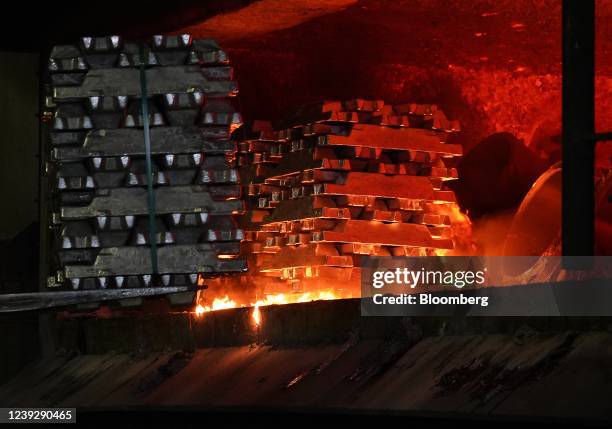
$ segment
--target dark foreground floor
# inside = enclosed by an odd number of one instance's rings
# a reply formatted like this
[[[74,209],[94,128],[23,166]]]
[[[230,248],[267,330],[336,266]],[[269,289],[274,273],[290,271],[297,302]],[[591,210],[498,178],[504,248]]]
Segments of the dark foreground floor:
[[[120,409],[101,411],[78,411],[77,426],[88,427],[123,427],[138,428],[142,427],[153,428],[161,427],[182,428],[200,428],[206,425],[220,424],[225,428],[271,428],[298,424],[303,427],[312,426],[319,428],[332,428],[352,426],[359,427],[392,427],[414,425],[413,427],[446,428],[466,424],[475,429],[495,427],[500,429],[522,427],[554,428],[605,427],[605,423],[579,420],[558,419],[554,420],[546,419],[480,418],[467,418],[456,415],[444,415],[428,413],[395,413],[386,411],[370,412],[345,411],[339,410],[324,412],[314,410],[302,410],[291,412],[276,410],[228,409],[221,410],[215,409],[166,408],[162,409]]]
[[[342,420],[424,422],[441,423],[466,419],[476,426],[491,424],[491,419],[513,426],[536,422],[540,426],[586,423],[603,426],[612,420],[612,335],[605,319],[444,319],[360,318],[358,300],[301,304],[262,309],[262,326],[251,325],[249,309],[228,310],[196,319],[186,314],[103,320],[83,319],[57,323],[56,354],[30,364],[0,387],[1,406],[78,407],[79,421],[108,422],[170,422],[176,419],[186,425],[219,418],[240,427],[270,420],[286,423]]]

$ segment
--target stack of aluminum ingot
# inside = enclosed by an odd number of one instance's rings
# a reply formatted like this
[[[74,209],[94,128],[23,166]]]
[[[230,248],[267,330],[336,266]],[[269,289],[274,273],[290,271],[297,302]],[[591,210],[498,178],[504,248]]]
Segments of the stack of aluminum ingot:
[[[199,277],[246,271],[246,261],[237,257],[243,235],[234,218],[243,211],[238,173],[235,167],[235,143],[230,140],[230,133],[242,122],[234,100],[237,90],[226,53],[212,40],[192,40],[189,35],[155,36],[145,43],[130,43],[117,36],[82,38],[76,45],[54,46],[49,62],[49,91],[46,104],[50,135],[48,173],[53,191],[51,200],[57,274],[49,279],[49,285],[78,289],[196,285]],[[156,237],[150,237],[148,221],[149,210],[143,121],[141,59],[146,63],[147,100],[155,207]],[[158,272],[154,274],[150,245],[154,239],[157,245]]]
[[[238,168],[242,185],[242,193],[245,206],[245,215],[241,217],[241,228],[251,234],[259,230],[261,223],[274,207],[274,202],[265,195],[261,195],[258,191],[260,186],[264,186],[265,179],[272,175],[275,167],[282,158],[287,145],[278,142],[286,143],[289,130],[284,129],[279,131],[274,130],[272,124],[267,121],[256,120],[241,126],[237,133],[238,144],[236,156],[236,164]],[[242,242],[242,255],[248,262],[249,272],[245,276],[218,278],[211,282],[212,295],[223,293],[233,296],[239,296],[243,302],[251,302],[264,290],[286,293],[290,285],[283,279],[262,275],[258,268],[259,255],[251,251],[250,239]]]
[[[446,143],[449,133],[458,130],[458,123],[448,120],[436,106],[411,104],[394,106],[386,105],[381,101],[352,100],[345,102],[324,102],[302,108],[275,131],[261,127],[246,133],[247,139],[240,144],[239,153],[250,183],[248,191],[253,214],[247,231],[244,252],[250,256],[250,277],[261,275],[286,280],[295,285],[307,279],[302,290],[332,287],[342,288],[349,281],[358,282],[359,255],[413,256],[443,254],[454,247],[450,227],[449,208],[456,204],[454,193],[445,186],[445,182],[458,178],[452,159],[462,155],[461,145]]]

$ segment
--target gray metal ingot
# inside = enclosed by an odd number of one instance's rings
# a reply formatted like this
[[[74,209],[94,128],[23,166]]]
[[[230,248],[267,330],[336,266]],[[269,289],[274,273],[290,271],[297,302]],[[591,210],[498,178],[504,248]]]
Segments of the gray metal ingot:
[[[188,186],[162,187],[155,189],[156,207],[156,214],[160,215],[176,213],[208,213],[218,215],[230,215],[243,210],[243,204],[241,200],[214,201],[210,194],[207,186],[192,185]],[[62,207],[60,212],[61,220],[71,220],[84,219],[99,216],[111,216],[144,215],[148,213],[147,190],[143,188],[116,188],[112,189],[99,191],[88,206],[80,207]]]
[[[160,274],[187,273],[206,273],[239,272],[246,271],[246,261],[229,257],[223,258],[222,244],[214,244],[205,243],[194,245],[175,245],[158,247],[158,270]],[[80,265],[70,265],[65,267],[65,278],[74,278],[137,275],[145,273],[151,273],[151,255],[149,247],[116,247],[102,249],[98,255],[94,264],[90,266]]]
[[[156,51],[156,56],[161,65],[166,65],[185,64],[188,60],[190,47],[192,42],[190,34],[183,34],[181,35],[155,35],[152,39],[152,49]]]
[[[193,40],[192,44],[193,52],[193,60],[198,62],[205,66],[212,65],[218,65],[227,64],[229,61],[226,52],[221,49],[217,43],[217,42],[211,39],[202,39],[198,40]]]
[[[108,129],[91,131],[87,134],[83,145],[79,147],[60,147],[54,148],[54,156],[56,160],[76,160],[84,158],[130,155],[144,155],[143,130],[137,129]],[[194,127],[160,127],[150,129],[151,145],[151,154],[182,153],[190,153],[203,152],[208,155],[217,154],[223,154],[234,150],[234,143],[228,140],[207,139],[200,128]]]
[[[55,73],[69,71],[67,72],[84,71],[88,69],[87,65],[84,60],[81,52],[75,46],[69,45],[58,45],[53,48],[48,63],[48,69],[51,73]]]
[[[189,65],[187,66],[173,66],[152,68],[146,70],[147,88],[149,95],[172,93],[179,93],[202,92],[207,94],[222,95],[236,94],[238,85],[233,81],[223,80],[219,81],[206,79],[199,65]],[[130,68],[91,69],[80,86],[62,87],[56,87],[53,91],[53,98],[58,101],[100,96],[126,96],[139,97],[141,93],[141,87],[139,70]]]

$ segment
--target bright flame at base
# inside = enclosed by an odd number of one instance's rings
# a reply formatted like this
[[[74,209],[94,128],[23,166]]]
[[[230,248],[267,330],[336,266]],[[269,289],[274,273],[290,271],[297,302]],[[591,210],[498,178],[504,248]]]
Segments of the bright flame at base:
[[[253,322],[258,326],[261,322],[261,316],[260,307],[272,305],[281,305],[295,303],[301,303],[322,300],[333,300],[342,298],[332,290],[324,290],[322,291],[286,294],[282,293],[266,295],[264,299],[258,300],[249,304],[245,304],[239,305],[227,295],[221,298],[215,298],[211,305],[204,305],[198,304],[195,310],[196,315],[200,316],[207,312],[225,309],[241,307],[254,307],[252,316]]]
[[[215,298],[213,301],[212,306],[203,306],[199,303],[196,307],[195,312],[197,316],[200,316],[207,312],[225,309],[236,308],[237,306],[236,302],[232,300],[227,295],[221,298]]]
[[[255,305],[253,309],[252,316],[253,321],[257,327],[258,326],[259,326],[261,322],[261,313],[259,307],[259,305]]]
[[[284,293],[266,295],[264,299],[256,301],[255,303],[251,303],[251,306],[258,306],[279,305],[295,303],[299,303],[322,300],[330,300],[341,299],[333,290],[323,290],[324,291],[298,293],[296,294],[282,294]]]
[[[197,316],[201,316],[205,311],[205,309],[202,305],[198,304],[196,307],[195,312]]]

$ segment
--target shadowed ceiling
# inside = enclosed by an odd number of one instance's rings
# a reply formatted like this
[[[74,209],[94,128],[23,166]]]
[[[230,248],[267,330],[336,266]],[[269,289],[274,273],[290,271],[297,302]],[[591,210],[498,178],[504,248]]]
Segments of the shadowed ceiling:
[[[452,118],[461,121],[463,132],[456,136],[467,152],[493,133],[503,133],[526,146],[547,165],[559,159],[561,118],[561,0],[541,0],[246,0],[181,0],[172,2],[143,4],[110,0],[100,5],[89,3],[42,4],[35,15],[28,15],[28,27],[15,29],[15,16],[4,15],[3,47],[17,50],[42,50],[50,44],[74,40],[80,35],[122,34],[129,37],[144,37],[163,32],[188,32],[197,37],[214,37],[229,53],[239,85],[241,109],[245,118],[277,120],[299,105],[320,99],[375,98],[391,103],[436,103]],[[612,62],[609,55],[612,45],[612,1],[598,0],[597,5],[597,126],[599,131],[612,130]],[[601,144],[599,160],[609,163],[611,151]],[[18,5],[17,14],[25,12],[25,6]],[[487,180],[488,172],[477,180]]]

